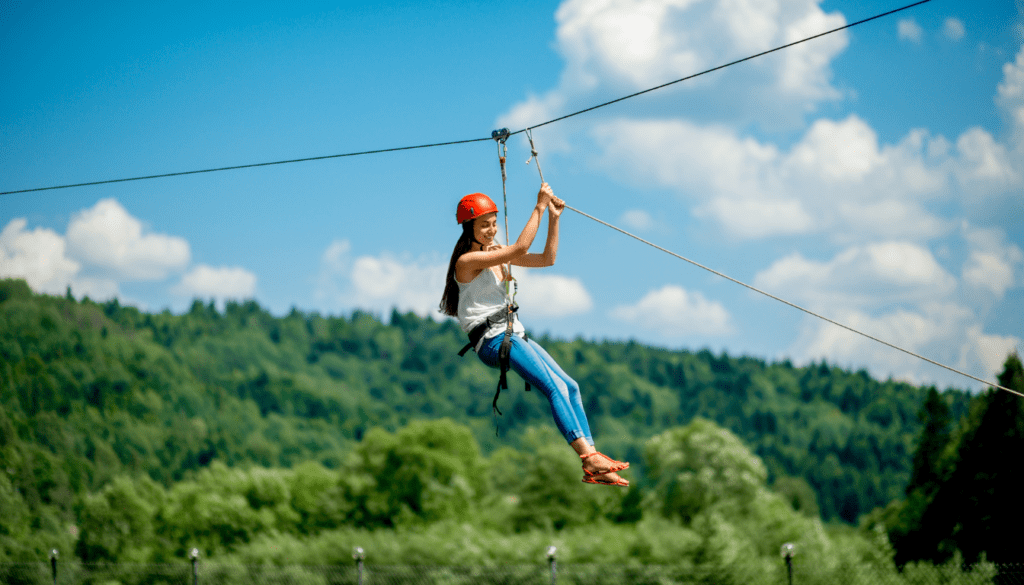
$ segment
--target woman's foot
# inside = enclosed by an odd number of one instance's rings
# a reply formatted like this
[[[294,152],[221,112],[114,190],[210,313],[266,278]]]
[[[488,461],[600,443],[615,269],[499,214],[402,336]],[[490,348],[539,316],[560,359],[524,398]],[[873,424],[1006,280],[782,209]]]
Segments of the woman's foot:
[[[616,473],[629,467],[629,463],[616,461],[599,452],[594,452],[580,455],[583,462],[582,467],[585,474],[582,482],[606,485],[628,486],[629,482]]]

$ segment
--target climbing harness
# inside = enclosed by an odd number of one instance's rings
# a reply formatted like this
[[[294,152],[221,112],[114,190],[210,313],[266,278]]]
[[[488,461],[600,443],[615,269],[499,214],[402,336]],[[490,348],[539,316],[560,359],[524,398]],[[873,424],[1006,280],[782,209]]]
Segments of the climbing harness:
[[[501,323],[505,323],[505,330],[499,352],[499,379],[494,397],[492,401],[492,409],[499,415],[503,414],[497,406],[501,390],[508,390],[507,373],[510,366],[511,339],[513,334],[514,315],[518,310],[518,306],[509,304],[489,316],[482,322],[476,326],[468,333],[469,341],[458,353],[460,357],[465,355],[470,348],[475,348],[484,334],[494,325]],[[531,391],[531,387],[528,381],[525,381],[525,391]],[[528,340],[527,335],[524,331],[523,339]]]

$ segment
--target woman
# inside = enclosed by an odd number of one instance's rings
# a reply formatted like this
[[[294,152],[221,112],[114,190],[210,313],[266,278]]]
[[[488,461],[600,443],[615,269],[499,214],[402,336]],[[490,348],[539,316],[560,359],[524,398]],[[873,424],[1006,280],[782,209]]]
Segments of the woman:
[[[497,231],[497,207],[489,197],[479,192],[465,196],[458,204],[457,219],[463,230],[451,256],[444,293],[440,305],[441,312],[458,318],[462,328],[472,339],[479,337],[474,347],[481,361],[491,367],[498,367],[500,349],[511,319],[509,366],[530,384],[540,389],[550,401],[555,422],[569,444],[581,456],[585,482],[604,485],[629,486],[628,482],[616,473],[627,468],[629,463],[616,461],[596,451],[582,403],[578,384],[564,372],[539,344],[524,337],[525,330],[511,306],[505,283],[511,279],[505,264],[534,268],[554,265],[557,251],[559,219],[565,203],[554,196],[549,184],[543,183],[538,194],[537,203],[525,227],[516,242],[507,247],[493,241]],[[545,209],[549,216],[547,239],[543,253],[531,255],[528,251],[535,237]]]

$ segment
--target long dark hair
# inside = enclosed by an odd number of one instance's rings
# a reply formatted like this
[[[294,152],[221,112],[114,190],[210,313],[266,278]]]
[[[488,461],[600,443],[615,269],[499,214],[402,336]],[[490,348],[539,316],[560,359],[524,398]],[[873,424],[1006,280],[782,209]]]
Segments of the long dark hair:
[[[476,219],[466,221],[462,224],[463,232],[455,245],[448,268],[445,286],[439,307],[441,313],[454,317],[458,315],[459,289],[455,279],[456,262],[461,256],[471,250],[474,242],[474,226]]]

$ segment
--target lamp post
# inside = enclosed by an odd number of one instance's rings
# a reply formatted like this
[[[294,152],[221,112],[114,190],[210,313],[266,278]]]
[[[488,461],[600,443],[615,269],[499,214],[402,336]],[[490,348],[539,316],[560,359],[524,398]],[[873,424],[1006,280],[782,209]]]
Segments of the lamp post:
[[[193,585],[198,585],[198,564],[199,552],[197,548],[193,548],[190,552],[190,556],[192,567]]]
[[[50,555],[50,560],[52,575],[53,584],[57,585],[57,569],[58,549],[52,549]]]
[[[551,576],[551,584],[554,585],[556,584],[556,556],[557,548],[552,545],[547,548],[546,554],[549,564]]]
[[[353,550],[353,557],[356,561],[357,565],[358,579],[358,585],[363,585],[363,563],[365,556],[364,550],[360,547],[356,546]]]
[[[785,561],[787,567],[788,579],[788,584],[792,585],[793,581],[792,564],[792,559],[796,552],[794,544],[790,543],[784,543],[780,549],[780,555]]]

